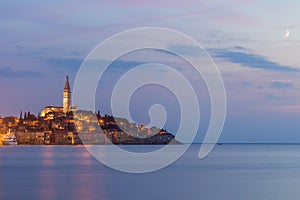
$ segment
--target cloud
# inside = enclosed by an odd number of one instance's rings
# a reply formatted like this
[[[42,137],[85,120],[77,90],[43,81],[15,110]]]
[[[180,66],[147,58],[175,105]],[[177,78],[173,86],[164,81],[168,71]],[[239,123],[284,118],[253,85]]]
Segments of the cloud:
[[[234,46],[233,48],[237,50],[247,50],[247,49],[241,46]]]
[[[273,82],[269,84],[270,88],[281,89],[294,89],[295,87],[293,83],[289,82],[277,81],[273,81]]]
[[[281,96],[273,94],[266,94],[266,96],[268,99],[275,100],[280,100],[287,99],[283,96]]]
[[[59,68],[63,68],[72,71],[76,71],[78,70],[80,66],[83,61],[83,59],[75,58],[63,58],[51,57],[53,58],[49,58],[47,62],[52,65]]]
[[[177,54],[171,51],[169,51],[162,49],[150,49],[157,52],[166,54],[170,55],[177,56]],[[172,51],[172,46],[171,49]]]
[[[60,58],[55,57],[48,59],[48,63],[58,68],[65,69],[72,71],[73,71],[77,72],[81,65],[84,60],[83,59],[75,58]],[[114,70],[112,71],[119,70],[127,70],[139,65],[147,63],[147,62],[132,61],[122,60],[118,59],[120,60],[113,61],[109,67],[107,68],[110,70]],[[95,64],[101,66],[99,65],[107,64],[107,61],[101,60],[94,60]]]
[[[18,77],[20,78],[35,77],[43,76],[43,74],[39,72],[32,71],[26,70],[28,71],[15,71],[12,69],[8,67],[0,67],[0,77],[3,78],[13,78]]]
[[[275,71],[296,72],[300,72],[300,70],[294,67],[290,66],[282,65],[278,63],[271,61],[268,60],[264,57],[260,55],[255,54],[246,52],[235,51],[223,49],[218,49],[220,50],[211,50],[212,54],[213,52],[213,57],[224,59],[230,62],[239,64],[245,67],[259,69],[270,70]],[[243,47],[238,47],[239,50]]]
[[[240,84],[242,87],[249,87],[254,85],[250,82],[246,81],[241,81]]]
[[[173,55],[178,55],[174,53],[176,52],[180,52],[182,55],[191,56],[201,56],[199,55],[204,54],[204,50],[201,50],[201,48],[199,52],[199,47],[197,46],[180,45],[170,45],[169,48],[171,51]]]

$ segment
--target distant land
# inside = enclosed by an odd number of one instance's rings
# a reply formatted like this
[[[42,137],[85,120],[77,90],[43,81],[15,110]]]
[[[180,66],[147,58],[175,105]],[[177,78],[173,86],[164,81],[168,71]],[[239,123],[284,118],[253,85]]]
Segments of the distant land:
[[[160,129],[156,127],[147,127],[143,125],[138,125],[134,123],[130,123],[127,119],[114,117],[110,115],[101,115],[99,110],[96,114],[90,111],[77,110],[77,107],[72,107],[71,94],[71,90],[68,77],[67,75],[63,93],[63,106],[47,106],[36,116],[28,111],[23,113],[21,110],[19,117],[12,116],[0,118],[0,137],[2,138],[9,133],[15,135],[18,145],[65,145],[88,144],[164,144],[173,143],[178,144],[179,142],[175,140],[175,136],[164,129]]]

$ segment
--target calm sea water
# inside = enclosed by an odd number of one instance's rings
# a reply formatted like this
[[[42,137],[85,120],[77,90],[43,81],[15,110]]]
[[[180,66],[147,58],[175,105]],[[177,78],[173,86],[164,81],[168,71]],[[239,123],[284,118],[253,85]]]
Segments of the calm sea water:
[[[226,200],[251,200],[260,199],[265,200],[300,199],[300,145],[225,145],[217,146],[207,158],[199,160],[197,156],[200,145],[192,145],[182,158],[167,168],[156,172],[145,174],[129,174],[116,171],[101,164],[96,160],[81,146],[30,146],[0,147],[0,199],[79,199],[124,200],[138,199],[149,200],[155,199],[174,200],[206,199],[211,200],[219,199]],[[157,148],[152,146],[129,146],[134,150],[149,150]]]

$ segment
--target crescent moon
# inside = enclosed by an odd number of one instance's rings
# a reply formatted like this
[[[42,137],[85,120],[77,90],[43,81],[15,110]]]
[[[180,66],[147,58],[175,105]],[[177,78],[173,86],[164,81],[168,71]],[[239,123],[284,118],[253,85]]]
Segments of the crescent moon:
[[[289,30],[287,30],[285,35],[284,36],[284,37],[288,37],[290,33]]]

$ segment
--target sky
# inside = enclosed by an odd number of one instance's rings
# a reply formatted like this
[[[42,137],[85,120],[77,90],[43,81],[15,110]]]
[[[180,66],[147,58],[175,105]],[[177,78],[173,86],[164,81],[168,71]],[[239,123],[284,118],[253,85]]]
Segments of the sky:
[[[193,38],[204,47],[217,65],[224,82],[227,98],[227,113],[224,128],[220,138],[220,142],[279,142],[300,143],[300,95],[299,90],[300,62],[298,58],[300,41],[299,11],[300,3],[295,0],[282,1],[266,0],[237,0],[209,1],[191,0],[178,2],[169,0],[163,1],[142,1],[138,0],[126,1],[97,1],[93,0],[85,1],[74,0],[70,1],[14,1],[2,0],[0,8],[0,84],[1,96],[0,113],[1,117],[11,115],[18,116],[21,110],[37,114],[47,105],[62,105],[62,93],[66,74],[70,77],[71,87],[82,62],[92,49],[101,42],[113,35],[133,28],[148,27],[161,27],[177,30]],[[161,51],[149,50],[126,54],[112,64],[99,83],[96,96],[97,107],[103,113],[111,113],[109,101],[113,86],[123,73],[137,65],[155,61],[167,64],[174,67],[189,79],[195,90],[199,101],[201,113],[200,127],[195,142],[201,142],[207,129],[210,117],[210,103],[208,91],[202,78],[197,76],[189,65],[172,54]],[[138,123],[149,123],[148,108],[157,103],[164,105],[168,115],[165,127],[172,132],[176,132],[180,119],[180,111],[178,102],[173,94],[165,88],[154,85],[141,88],[133,94],[130,109],[133,119]],[[183,50],[188,55],[197,57],[192,47],[173,44],[166,44],[171,48]],[[288,30],[289,35],[285,37]]]

